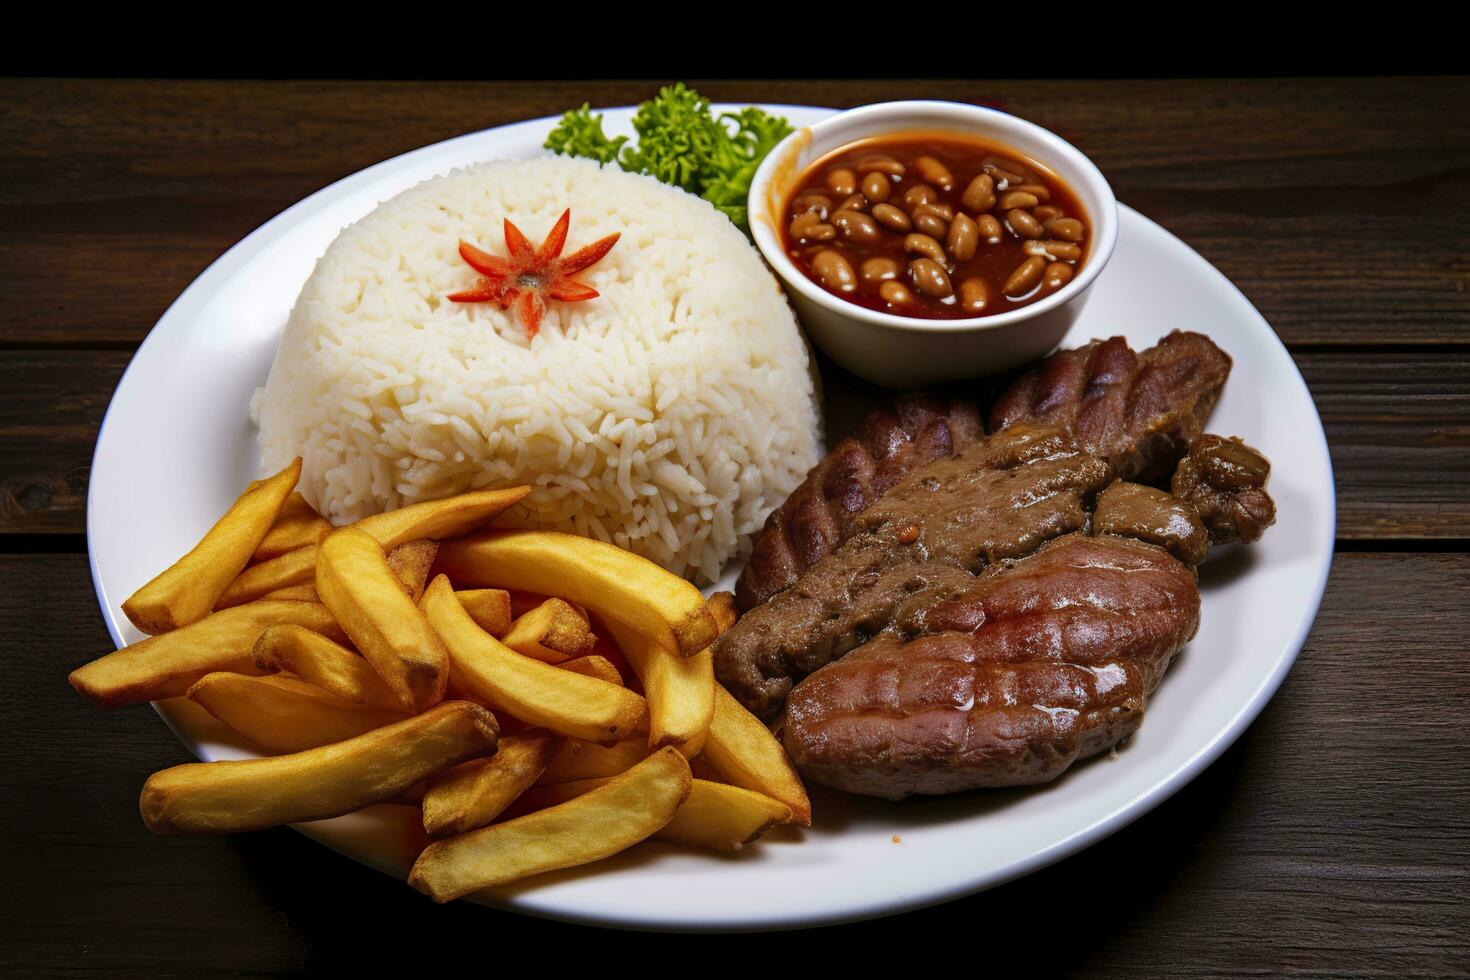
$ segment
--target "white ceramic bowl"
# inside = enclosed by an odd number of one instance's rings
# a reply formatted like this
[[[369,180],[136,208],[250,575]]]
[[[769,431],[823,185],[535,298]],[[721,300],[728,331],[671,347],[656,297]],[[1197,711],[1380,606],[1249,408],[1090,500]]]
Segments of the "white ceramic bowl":
[[[786,286],[789,297],[812,340],[834,360],[857,375],[892,388],[907,388],[941,381],[987,375],[1038,358],[1056,346],[1077,317],[1092,285],[1108,262],[1118,237],[1117,203],[1110,186],[1097,167],[1076,148],[1045,129],[1001,111],[965,104],[936,101],[901,101],[866,106],[842,112],[791,134],[769,154],[755,174],[748,199],[750,223],[756,244]],[[1072,189],[1085,210],[1091,240],[1087,257],[1074,279],[1052,295],[1018,309],[985,317],[945,320],[904,317],[860,307],[821,289],[795,266],[781,245],[785,203],[808,164],[845,145],[866,138],[913,131],[941,132],[980,137],[1011,148],[1050,168]]]

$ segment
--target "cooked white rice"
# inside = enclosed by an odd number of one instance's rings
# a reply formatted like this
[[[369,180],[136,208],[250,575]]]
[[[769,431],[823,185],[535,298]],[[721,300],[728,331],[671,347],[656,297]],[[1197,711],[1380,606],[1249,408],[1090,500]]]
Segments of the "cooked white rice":
[[[714,581],[731,556],[745,553],[769,511],[792,491],[819,455],[820,423],[806,348],[785,297],[757,253],[730,222],[701,199],[652,180],[580,160],[554,158],[477,165],[422,184],[393,198],[341,233],[324,254],[297,300],[267,382],[252,401],[267,472],[303,456],[302,493],[335,523],[472,488],[530,483],[535,490],[505,523],[568,530],[613,542],[698,581]],[[503,256],[502,220],[508,216],[537,245],[567,206],[573,211],[566,254],[616,230],[623,236],[606,258],[577,277],[600,291],[600,299],[571,304],[550,302],[539,335],[529,342],[515,315],[489,303],[457,304],[443,297],[473,285],[477,275],[456,254],[461,238]]]

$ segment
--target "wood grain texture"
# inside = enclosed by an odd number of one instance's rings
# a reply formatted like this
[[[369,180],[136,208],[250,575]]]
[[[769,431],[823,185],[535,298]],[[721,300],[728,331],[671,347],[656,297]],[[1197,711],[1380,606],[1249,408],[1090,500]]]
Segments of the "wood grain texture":
[[[1470,351],[1442,353],[1299,352],[1294,356],[1311,389],[1326,427],[1338,486],[1339,537],[1353,540],[1395,538],[1470,539]],[[0,455],[0,533],[81,533],[84,529],[87,476],[95,436],[110,397],[130,355],[119,351],[23,350],[0,353],[0,388],[9,393],[9,406],[0,419],[0,438],[14,450]],[[846,399],[869,390],[825,360],[823,370],[829,396]]]
[[[1314,634],[1277,697],[1236,746],[1180,794],[1115,837],[1047,871],[985,894],[873,925],[842,927],[821,934],[841,948],[865,945],[879,927],[885,948],[974,930],[990,969],[1025,968],[1029,975],[1078,970],[1097,976],[1329,975],[1383,977],[1455,974],[1470,966],[1470,770],[1462,763],[1470,751],[1470,605],[1447,598],[1470,593],[1470,556],[1349,553],[1338,557]],[[81,555],[0,557],[0,622],[7,624],[6,682],[0,689],[9,735],[0,742],[0,767],[9,793],[0,860],[8,875],[0,912],[0,970],[9,974],[154,972],[206,965],[221,973],[289,970],[327,961],[397,959],[418,936],[445,956],[486,951],[491,937],[516,936],[516,943],[573,943],[585,935],[567,927],[462,905],[437,907],[405,887],[284,830],[216,839],[165,839],[148,836],[136,812],[139,787],[152,770],[187,761],[187,753],[145,705],[103,713],[82,701],[64,682],[66,672],[108,648]],[[631,952],[639,937],[606,933],[595,940],[602,955]],[[769,936],[728,940],[755,962],[773,941]],[[1405,602],[1433,582],[1437,597]]]
[[[1470,78],[1201,81],[905,81],[695,82],[712,99],[847,106],[897,97],[933,97],[998,105],[1057,131],[1093,157],[1112,181],[1119,197],[1183,237],[1241,287],[1289,343],[1470,343],[1470,225],[1463,220],[1470,197]],[[637,103],[657,88],[649,82],[451,82],[439,83],[2,80],[0,89],[0,291],[9,298],[0,314],[0,343],[137,343],[184,286],[228,246],[292,203],[332,181],[407,150],[481,128],[558,113],[589,99],[598,106]]]

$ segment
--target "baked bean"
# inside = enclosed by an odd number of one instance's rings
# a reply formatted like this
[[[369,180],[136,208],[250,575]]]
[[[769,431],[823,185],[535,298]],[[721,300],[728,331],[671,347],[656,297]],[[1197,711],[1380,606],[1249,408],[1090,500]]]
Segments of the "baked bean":
[[[950,225],[945,248],[956,261],[961,262],[970,260],[978,249],[979,231],[975,221],[962,213],[955,216]]]
[[[1000,221],[991,214],[981,214],[975,219],[980,233],[988,244],[997,244],[1001,242],[1004,236],[1004,229]]]
[[[857,174],[850,168],[838,168],[829,172],[826,177],[826,184],[834,194],[845,197],[854,193],[857,188]]]
[[[876,222],[868,215],[853,210],[841,209],[833,215],[831,221],[848,241],[869,244],[878,241],[882,234]]]
[[[1037,198],[1040,203],[1044,204],[1050,201],[1051,197],[1051,193],[1048,187],[1043,184],[1035,182],[1028,182],[1010,187],[1011,190],[1017,192],[1028,193]]]
[[[808,212],[818,213],[821,220],[825,220],[833,210],[831,199],[824,195],[808,193],[795,198],[792,203],[793,216]]]
[[[934,188],[924,183],[919,183],[907,189],[903,197],[904,206],[911,211],[920,204],[933,203],[938,200],[938,195]]]
[[[998,203],[1001,210],[1028,209],[1036,206],[1041,202],[1035,195],[1022,191],[1013,191],[1005,192],[999,199]]]
[[[937,239],[927,234],[914,233],[906,236],[904,240],[904,248],[907,253],[925,256],[941,266],[946,264],[947,258],[943,248]]]
[[[856,275],[847,259],[834,249],[823,249],[813,257],[811,265],[821,284],[830,290],[842,292],[853,292],[857,285]]]
[[[847,198],[838,206],[837,210],[847,210],[861,212],[866,212],[869,205],[868,199],[861,193],[854,193]]]
[[[1074,272],[1072,266],[1062,262],[1054,262],[1047,265],[1044,270],[1042,279],[1045,292],[1052,292],[1067,284],[1072,279]]]
[[[1049,260],[1056,260],[1075,261],[1081,258],[1081,247],[1071,243],[1053,240],[1034,240],[1023,243],[1023,250],[1029,255],[1040,256]]]
[[[895,177],[903,177],[907,170],[906,165],[890,157],[882,156],[866,157],[857,163],[857,169],[865,173],[872,171],[883,173]]]
[[[947,274],[942,265],[929,258],[918,258],[909,263],[909,274],[915,285],[920,291],[931,297],[942,298],[952,295],[953,289]]]
[[[1040,238],[1044,233],[1044,227],[1033,217],[1028,212],[1018,209],[1014,209],[1006,212],[1006,220],[1012,230],[1022,237],[1032,239]]]
[[[812,241],[830,241],[835,237],[836,231],[833,225],[824,222],[819,212],[809,211],[799,214],[791,223],[788,230],[791,238],[799,242]]]
[[[872,217],[880,223],[891,230],[902,233],[907,233],[913,228],[912,223],[908,215],[894,205],[884,203],[875,205],[872,209]]]
[[[913,302],[915,298],[911,290],[902,283],[895,281],[888,281],[881,284],[878,289],[879,296],[886,302],[895,306],[907,305]]]
[[[1054,238],[1074,243],[1082,241],[1085,231],[1082,222],[1074,218],[1058,217],[1043,221],[1046,232]]]
[[[921,214],[932,214],[941,218],[947,222],[954,218],[955,211],[949,204],[935,203],[918,204],[912,211],[915,217]]]
[[[964,207],[976,212],[986,212],[995,206],[994,181],[992,175],[983,172],[972,180],[962,196],[961,202]]]
[[[1062,209],[1051,205],[1042,205],[1032,209],[1032,215],[1039,220],[1045,222],[1054,218],[1063,217],[1065,213]]]
[[[966,279],[960,284],[959,291],[960,303],[963,308],[972,312],[978,313],[984,310],[989,303],[989,288],[983,279],[972,277]]]
[[[892,259],[884,257],[874,257],[864,261],[860,268],[860,274],[863,281],[870,284],[874,284],[889,280],[897,279],[901,270],[899,263]]]
[[[1008,297],[1018,297],[1023,296],[1032,290],[1041,280],[1047,265],[1044,259],[1037,256],[1033,256],[1028,258],[1014,270],[1004,285],[1003,292]]]
[[[874,203],[881,203],[887,200],[891,192],[891,184],[888,176],[876,171],[868,173],[863,179],[861,187],[863,195],[870,201]]]
[[[918,157],[915,161],[915,167],[922,179],[944,191],[952,190],[954,183],[954,178],[948,167],[935,157],[926,155]]]
[[[943,238],[947,236],[948,230],[948,222],[934,213],[916,213],[913,219],[914,227],[936,238]]]

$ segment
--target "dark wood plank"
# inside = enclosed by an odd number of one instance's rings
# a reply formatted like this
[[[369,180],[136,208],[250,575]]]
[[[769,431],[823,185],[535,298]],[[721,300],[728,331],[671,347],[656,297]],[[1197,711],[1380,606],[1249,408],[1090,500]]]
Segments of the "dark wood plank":
[[[846,106],[900,97],[931,97],[997,104],[1056,130],[1096,158],[1121,198],[1180,235],[1241,286],[1290,344],[1470,343],[1470,296],[1465,289],[1470,228],[1462,219],[1470,199],[1470,78],[1215,80],[695,82],[714,99]],[[557,113],[587,100],[600,105],[628,104],[652,95],[653,82],[485,82],[397,83],[0,80],[0,284],[0,344],[128,345],[138,342],[181,289],[225,248],[282,209],[322,186],[387,157],[467,131]]]
[[[1470,539],[1470,351],[1439,354],[1302,352],[1296,356],[1324,418],[1338,483],[1340,539]],[[87,474],[97,427],[130,355],[117,351],[21,350],[0,354],[0,388],[8,392],[7,411],[0,418],[0,437],[7,449],[0,456],[0,533],[78,533],[84,530]],[[842,389],[843,381],[829,376],[828,388]]]
[[[1277,698],[1235,747],[1186,790],[1131,827],[1070,861],[998,890],[890,921],[882,931],[884,947],[933,942],[935,936],[974,934],[990,968],[1022,967],[1041,976],[1067,970],[1100,976],[1329,975],[1387,977],[1462,974],[1470,962],[1470,723],[1464,710],[1470,686],[1470,555],[1347,554],[1339,556],[1314,634]],[[101,713],[82,702],[63,682],[67,671],[108,648],[81,555],[0,556],[0,619],[6,644],[0,701],[9,734],[0,744],[8,829],[1,836],[0,969],[8,974],[161,972],[205,966],[220,973],[286,970],[353,960],[376,962],[422,953],[487,955],[487,936],[540,944],[586,941],[565,927],[464,906],[435,907],[408,889],[282,830],[221,839],[160,839],[146,834],[136,813],[137,791],[150,771],[187,760],[185,751],[145,706]],[[870,945],[873,926],[852,926],[822,934],[835,950]],[[770,937],[737,939],[742,955],[760,963]],[[623,953],[638,937],[596,936],[599,952]]]

